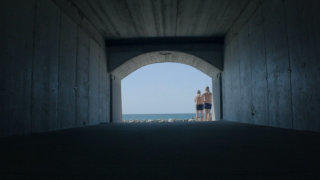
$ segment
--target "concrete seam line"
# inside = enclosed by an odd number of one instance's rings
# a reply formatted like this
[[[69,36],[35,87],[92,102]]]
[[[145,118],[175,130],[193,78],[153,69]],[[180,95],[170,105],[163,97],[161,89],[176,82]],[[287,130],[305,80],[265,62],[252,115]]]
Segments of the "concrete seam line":
[[[285,28],[286,38],[287,48],[288,64],[289,79],[290,87],[290,97],[291,109],[290,107],[291,113],[291,127],[293,130],[294,126],[294,119],[293,108],[293,104],[292,87],[292,71],[291,67],[290,46],[289,41],[288,28],[287,15],[287,11],[286,6],[284,0],[283,2],[284,16]]]
[[[58,81],[57,85],[58,85],[57,89],[58,89],[57,95],[56,110],[56,116],[57,126],[60,128],[62,128],[61,122],[58,117],[59,113],[58,110],[59,106],[60,88],[60,71],[61,67],[60,69],[61,59],[61,51],[60,53],[61,46],[60,48],[61,44],[61,36],[62,32],[61,34],[62,24],[62,12],[59,7],[59,10],[59,38],[58,47],[59,45],[58,50],[58,76],[57,74]]]
[[[262,28],[263,34],[263,40],[264,52],[265,66],[266,76],[265,80],[266,78],[267,88],[267,100],[266,104],[267,108],[267,114],[268,126],[270,126],[270,118],[269,101],[269,86],[268,69],[267,57],[266,42],[266,35],[265,28]],[[263,9],[261,9],[261,15],[264,20],[265,18],[263,14]]]
[[[75,100],[74,98],[75,102],[75,125],[78,126],[78,111],[77,113],[78,109],[78,100],[79,94],[78,96],[79,91],[78,76],[78,61],[79,45],[79,31],[80,27],[81,26],[77,25],[77,33],[76,37],[77,35],[76,44],[76,54],[75,67],[76,65],[75,70],[75,92],[74,90],[75,96]]]
[[[37,18],[38,0],[35,0],[34,10],[33,29],[33,50],[32,54],[33,58],[32,59],[31,76],[31,90],[30,99],[31,97],[30,106],[30,132],[34,131],[33,130],[33,111],[34,105],[33,107],[34,97],[33,92],[34,86],[34,82],[33,78],[34,74],[34,62],[36,51],[36,42],[35,44],[36,38],[36,22]]]

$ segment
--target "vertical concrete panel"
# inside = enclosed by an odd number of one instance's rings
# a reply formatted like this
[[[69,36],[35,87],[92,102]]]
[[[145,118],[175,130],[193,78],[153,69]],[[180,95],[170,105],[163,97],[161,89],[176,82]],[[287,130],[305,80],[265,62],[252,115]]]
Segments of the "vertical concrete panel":
[[[249,123],[268,125],[267,102],[267,90],[266,69],[263,24],[261,13],[263,12],[259,9],[254,16],[243,28],[233,40],[226,46],[223,82],[223,104],[224,118],[228,120]]]
[[[232,52],[232,60],[230,61],[231,81],[231,96],[228,98],[231,98],[232,101],[230,105],[231,106],[230,119],[232,121],[240,121],[241,123],[241,119],[239,119],[241,112],[241,108],[242,109],[240,106],[241,102],[241,90],[242,92],[240,81],[240,60],[239,55],[241,48],[240,50],[239,43],[239,37],[235,37],[233,43],[231,43],[232,49],[231,54]]]
[[[237,99],[236,94],[235,96],[236,91],[239,91],[239,89],[235,89],[236,85],[239,81],[237,82],[239,74],[239,67],[237,62],[236,48],[237,38],[234,38],[234,41],[227,45],[226,49],[228,53],[227,53],[226,57],[225,66],[225,71],[223,76],[225,84],[224,90],[224,94],[225,100],[223,111],[224,109],[224,117],[226,120],[233,121],[238,121],[236,113],[237,113],[235,104]]]
[[[107,115],[106,113],[107,118],[107,122],[111,122],[111,116],[110,118],[111,114],[111,89],[110,74],[108,73],[106,73],[106,83],[107,81],[106,88],[106,97]],[[108,65],[107,60],[108,62],[107,56],[105,53],[106,65],[106,69],[107,67],[107,63]],[[107,69],[106,70],[107,72]]]
[[[110,116],[111,110],[111,91],[110,87],[111,87],[110,79],[110,75],[107,70],[108,69],[108,65],[107,60],[108,62],[106,51],[107,50],[103,49],[103,60],[105,64],[104,66],[105,68],[104,79],[106,83],[104,88],[105,102],[104,100],[106,111],[106,122],[111,122]]]
[[[320,65],[319,61],[320,43],[320,13],[319,15],[320,2],[308,0],[309,1],[290,0],[292,1],[286,1],[287,22],[288,36],[290,51],[290,55],[292,71],[292,90],[293,112],[293,126],[295,129],[320,131],[320,120],[319,122],[320,113],[319,109],[320,105]]]
[[[112,84],[111,86],[111,73],[107,73],[106,77],[107,79],[106,78],[107,82],[107,116],[108,122],[111,122],[112,121],[111,117],[112,117],[111,113],[111,109],[112,103],[111,105],[112,101],[111,103],[112,98],[111,95],[112,97],[111,93],[112,89],[111,91]],[[108,72],[108,62],[109,64],[108,60],[109,62],[108,56],[109,58],[108,54],[105,54],[106,64],[107,70]]]
[[[1,31],[0,50],[0,67],[1,77],[0,98],[1,99],[0,108],[1,117],[0,124],[0,136],[28,133],[31,131],[31,119],[30,115],[31,95],[31,76],[32,70],[33,48],[34,39],[33,38],[34,24],[35,4],[34,0],[27,1],[21,0],[13,0],[9,1],[1,1],[0,6],[1,15],[0,20]]]
[[[252,77],[251,70],[250,52],[248,41],[249,33],[248,35],[249,29],[248,23],[247,25],[245,25],[241,31],[238,36],[239,38],[239,46],[237,50],[237,56],[239,60],[239,74],[240,86],[238,90],[239,92],[240,90],[240,99],[237,103],[237,105],[239,109],[239,116],[237,117],[240,122],[249,123],[251,123],[251,116],[252,118],[251,111],[252,106],[251,101],[252,92],[251,81]]]
[[[233,69],[234,69],[233,65],[234,53],[235,49],[234,44],[235,44],[233,40],[231,43],[227,45],[226,49],[228,50],[229,58],[226,58],[225,65],[225,71],[223,77],[225,80],[225,86],[224,90],[225,98],[224,111],[225,119],[230,121],[234,121],[233,117],[234,117],[235,112],[233,108],[233,91],[232,86],[233,88],[233,83],[232,78],[234,77],[233,73],[234,75]]]
[[[77,79],[77,102],[77,106],[76,104],[77,110],[76,109],[77,116],[77,126],[83,126],[89,124],[89,70],[90,48],[90,38],[79,27],[78,30],[78,41],[77,62],[77,69],[76,73]]]
[[[262,5],[240,32],[236,35],[234,39],[226,45],[223,84],[224,113],[225,119],[235,121],[241,121],[243,118],[242,113],[248,109],[246,98],[250,91],[252,92],[251,108],[252,121],[250,123],[280,127],[319,131],[320,127],[320,123],[318,119],[320,111],[316,110],[320,103],[319,87],[320,81],[320,65],[318,61],[320,49],[320,19],[319,13],[320,3],[317,1],[301,1],[297,0],[289,1],[271,0],[269,1],[264,1]],[[251,89],[246,89],[245,83],[248,82],[247,75],[247,66],[251,66]],[[241,105],[243,109],[240,113],[233,104]],[[235,89],[238,89],[241,99],[237,99],[238,95]],[[249,32],[249,36],[245,39],[245,32]],[[239,72],[240,83],[236,77]],[[244,59],[250,59],[249,65]],[[250,27],[246,31],[246,26]]]
[[[291,97],[290,80],[289,59],[288,54],[287,35],[286,30],[285,19],[284,6],[283,1],[275,0],[271,0],[269,1],[265,1],[263,5],[263,14],[265,18],[265,23],[264,27],[265,31],[266,47],[268,74],[269,98],[269,111],[270,125],[273,126],[287,128],[292,128],[292,120]]]
[[[212,85],[213,91],[212,89],[213,95],[213,107],[212,120],[221,120],[221,88],[221,83],[220,85],[221,77],[221,73],[218,74],[212,78]]]
[[[251,84],[252,98],[252,105],[251,109],[252,117],[252,123],[262,125],[269,125],[268,116],[268,99],[267,92],[268,94],[267,74],[267,70],[265,54],[264,32],[263,27],[263,21],[261,8],[259,8],[255,14],[249,22],[249,33],[248,40],[250,48],[249,51],[251,64],[252,78]]]
[[[117,86],[119,90],[118,89],[119,95],[117,96],[118,98],[118,103],[119,101],[118,106],[118,117],[120,118],[118,118],[121,122],[122,120],[122,101],[121,86],[121,79],[118,79],[118,83],[117,81],[118,86]]]
[[[35,41],[35,51],[33,77],[32,102],[33,100],[32,113],[32,131],[37,132],[58,129],[57,114],[58,81],[58,72],[59,50],[60,15],[60,11],[51,0],[42,0],[38,1],[36,18]]]
[[[225,56],[224,63],[224,70],[222,73],[222,87],[223,113],[223,119],[226,120],[230,120],[230,114],[231,100],[230,95],[231,97],[231,73],[230,68],[231,70],[230,64],[232,57],[231,48],[230,44],[227,44],[225,48],[225,53],[224,58]]]
[[[100,85],[100,102],[101,100],[100,109],[101,109],[100,114],[100,122],[106,122],[108,121],[107,116],[108,111],[107,108],[108,101],[107,96],[108,92],[107,85],[107,71],[106,58],[104,48],[100,48],[100,80],[101,78]]]
[[[89,124],[97,124],[99,123],[99,119],[100,113],[99,114],[100,109],[99,100],[100,96],[99,91],[99,79],[100,81],[99,75],[99,71],[100,71],[98,54],[99,50],[98,51],[99,46],[98,45],[95,41],[91,39],[90,42],[90,51],[89,70]]]
[[[104,118],[103,116],[104,116],[103,112],[104,96],[103,98],[104,94],[103,89],[104,84],[103,77],[103,66],[102,55],[102,51],[101,47],[99,47],[97,52],[98,54],[99,73],[99,103],[99,122],[102,122]]]
[[[119,77],[112,76],[112,100],[113,98],[112,105],[112,122],[121,122],[122,120],[122,108],[121,91],[121,79],[117,78]]]
[[[0,75],[1,86],[0,91],[1,103],[0,111],[1,115],[0,128],[0,136],[4,136],[34,132],[43,132],[62,128],[73,127],[76,125],[75,116],[76,107],[75,106],[75,100],[82,110],[77,110],[82,118],[82,120],[89,114],[86,112],[89,108],[88,103],[89,47],[89,42],[86,47],[81,48],[86,49],[77,55],[82,57],[78,66],[76,66],[77,34],[77,27],[69,18],[62,14],[57,6],[50,0],[43,0],[39,1],[31,0],[28,1],[16,0],[0,2],[0,31],[2,38],[0,42],[1,76]],[[86,95],[82,100],[76,101],[75,96],[75,92],[78,88],[82,91],[77,94]],[[82,88],[75,87],[76,73],[76,67],[82,75],[77,82]],[[98,60],[95,60],[95,69],[99,69]],[[85,37],[83,41],[89,41],[89,37]],[[106,67],[102,66],[104,72],[106,72]],[[103,87],[107,89],[107,81]],[[58,106],[60,123],[58,121]],[[86,35],[82,31],[82,37]],[[60,27],[62,27],[62,31],[60,34]],[[59,67],[59,60],[62,61]],[[94,78],[99,76],[92,75]],[[92,71],[94,75],[96,71]],[[60,21],[63,15],[62,22]]]
[[[5,42],[4,37],[2,41],[0,41],[0,61],[1,59],[0,66],[0,73],[1,71],[0,79],[3,83],[0,86],[0,98],[4,100],[9,100],[4,98],[7,97],[8,97],[5,87],[6,82],[4,81],[8,75],[6,74],[5,73],[5,67],[9,61],[7,59],[5,51],[5,47],[7,46],[6,40]],[[8,122],[8,110],[6,105],[3,100],[0,103],[0,112],[2,116],[2,120],[0,122],[0,137],[5,136],[6,134],[10,134],[7,132],[6,131],[6,127],[5,127]],[[1,1],[0,4],[0,27],[5,27],[6,21],[6,12],[4,11],[6,8],[4,4],[4,1]],[[6,35],[6,31],[5,28],[0,28],[0,34]]]
[[[68,17],[62,13],[61,20],[61,25],[60,48],[59,73],[59,86],[58,109],[58,117],[59,123],[61,128],[68,128],[76,126],[75,111],[76,110],[75,103],[75,92],[77,89],[75,85],[76,79],[76,66],[77,44],[77,27],[75,23]]]
[[[107,105],[107,118],[108,122],[111,122],[111,87],[110,76],[111,76],[108,72],[107,77],[107,102],[108,100]]]

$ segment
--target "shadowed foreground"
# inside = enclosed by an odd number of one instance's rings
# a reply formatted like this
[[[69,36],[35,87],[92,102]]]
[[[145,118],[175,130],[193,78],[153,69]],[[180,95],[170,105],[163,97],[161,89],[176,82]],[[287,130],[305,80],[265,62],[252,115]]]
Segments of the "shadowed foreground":
[[[148,179],[204,178],[208,177],[217,178],[221,177],[242,179],[263,177],[268,178],[283,178],[288,177],[300,179],[316,177],[319,169],[320,151],[320,133],[306,132],[226,122],[211,122],[199,123],[193,122],[191,123],[148,123],[126,124],[112,124],[73,129],[47,133],[5,138],[0,139],[0,174],[0,179],[12,178],[31,179],[37,178],[50,179],[92,179],[103,177],[130,179],[137,177]]]

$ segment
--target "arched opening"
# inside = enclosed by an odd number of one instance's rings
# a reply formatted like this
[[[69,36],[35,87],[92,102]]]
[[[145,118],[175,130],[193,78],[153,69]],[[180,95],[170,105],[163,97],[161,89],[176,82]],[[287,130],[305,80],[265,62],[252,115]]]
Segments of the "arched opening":
[[[112,85],[111,92],[112,96],[111,101],[111,118],[112,122],[121,122],[122,120],[121,80],[127,76],[131,73],[144,66],[156,63],[172,62],[185,64],[193,67],[199,70],[207,75],[212,78],[213,105],[212,112],[212,116],[213,120],[221,120],[221,104],[220,97],[221,99],[220,78],[220,70],[211,64],[193,55],[181,52],[173,51],[157,51],[155,52],[145,53],[135,57],[127,61],[111,72],[111,77]]]
[[[210,92],[212,88],[212,78],[195,68],[181,63],[167,62],[165,63],[156,63],[144,66],[133,72],[121,80],[122,112],[122,116],[123,122],[187,122],[185,121],[191,122],[195,120],[195,105],[194,98],[199,89],[203,94],[206,86],[209,86]],[[197,119],[200,120],[201,116]]]

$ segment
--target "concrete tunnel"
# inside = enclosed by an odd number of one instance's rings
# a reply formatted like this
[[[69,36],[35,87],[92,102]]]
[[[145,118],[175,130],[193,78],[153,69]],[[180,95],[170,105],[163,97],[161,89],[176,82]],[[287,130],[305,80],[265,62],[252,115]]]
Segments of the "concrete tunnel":
[[[227,132],[231,129],[248,133],[258,141],[265,141],[263,132],[274,133],[271,139],[281,139],[281,132],[289,134],[286,142],[290,144],[282,149],[294,147],[302,151],[308,161],[289,159],[287,163],[307,164],[301,173],[313,176],[315,167],[309,162],[318,159],[320,122],[320,59],[320,2],[315,0],[210,0],[200,1],[184,0],[134,1],[122,0],[118,1],[108,0],[79,1],[75,0],[1,0],[0,5],[0,24],[1,94],[0,145],[7,148],[1,148],[0,154],[7,155],[11,151],[13,156],[30,151],[27,146],[20,151],[12,151],[18,142],[31,142],[33,136],[54,133],[77,134],[91,128],[103,126],[107,128],[108,137],[112,138],[123,125],[114,122],[121,122],[121,79],[139,68],[149,64],[163,62],[177,62],[193,66],[212,78],[214,97],[214,119],[217,120],[216,132],[220,132],[219,126]],[[7,164],[0,172],[0,177],[14,177],[22,171],[27,177],[32,170],[17,168],[18,162],[8,158],[3,161]],[[260,171],[248,165],[248,169],[221,170],[220,176],[233,172],[256,173]],[[270,172],[294,172],[282,175],[292,175],[299,171],[295,169],[272,169],[273,162],[271,157],[267,164]],[[282,147],[283,143],[276,140],[269,147]],[[147,125],[137,125],[141,130],[151,128]],[[194,128],[202,128],[203,124],[195,123]],[[271,153],[265,156],[280,157],[280,155]],[[58,146],[59,142],[52,140],[52,146]],[[179,125],[173,125],[175,132],[179,130]],[[58,153],[52,149],[53,158]],[[209,146],[214,145],[209,142],[202,142]],[[299,150],[291,152],[293,157]],[[263,128],[257,132],[254,128]],[[209,123],[204,128],[213,125]],[[190,135],[191,140],[196,135]],[[153,171],[157,174],[159,168]],[[204,174],[211,174],[207,170]],[[188,126],[182,124],[181,128]],[[51,170],[56,168],[48,166]],[[168,174],[173,175],[169,169]],[[193,146],[192,141],[188,145]],[[240,174],[231,173],[236,176]]]

